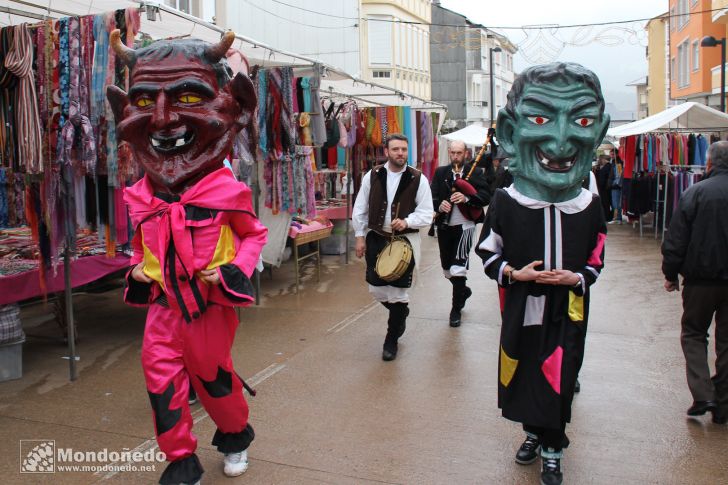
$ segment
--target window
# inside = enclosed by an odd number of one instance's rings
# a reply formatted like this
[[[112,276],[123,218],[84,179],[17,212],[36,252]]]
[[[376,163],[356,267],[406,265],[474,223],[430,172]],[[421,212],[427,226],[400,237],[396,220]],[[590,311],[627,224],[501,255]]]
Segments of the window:
[[[699,62],[699,48],[700,50],[699,41],[697,40],[692,43],[693,48],[692,57],[692,70],[695,71],[699,70],[700,67]]]
[[[676,24],[677,20],[675,16],[675,9],[674,7],[670,9],[670,15],[669,20],[670,26],[670,30],[674,31],[675,29]]]
[[[164,2],[166,5],[188,14],[191,14],[191,0],[165,0]]]
[[[204,20],[211,23],[215,23],[216,19],[216,11],[215,0],[203,0],[202,5],[202,11],[200,17]]]
[[[686,40],[678,46],[677,69],[678,73],[677,81],[680,88],[688,86],[690,83],[689,56],[690,44],[689,40]]]
[[[380,20],[390,20],[390,17],[382,16],[369,16],[367,25],[368,27],[368,53],[370,65],[392,65],[393,59],[392,36],[392,23],[387,21]]]
[[[698,0],[691,0],[691,7],[693,7],[697,5],[698,4]]]
[[[682,29],[689,21],[689,15],[688,0],[678,0],[677,7],[677,15],[678,13],[677,23],[678,29]]]
[[[390,78],[391,76],[391,71],[390,71],[374,70],[376,71],[372,71],[372,77],[375,78]]]

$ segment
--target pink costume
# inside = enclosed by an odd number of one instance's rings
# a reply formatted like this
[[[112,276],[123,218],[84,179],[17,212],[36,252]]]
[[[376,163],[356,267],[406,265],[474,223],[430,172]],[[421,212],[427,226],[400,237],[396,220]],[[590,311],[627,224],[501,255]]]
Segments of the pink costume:
[[[147,176],[125,191],[125,197],[136,232],[132,241],[134,252],[132,264],[144,263],[144,272],[154,283],[138,283],[128,272],[124,301],[132,305],[149,305],[142,351],[142,365],[153,411],[158,444],[170,462],[181,464],[177,469],[169,466],[162,478],[163,483],[175,481],[175,476],[185,476],[186,472],[178,468],[201,467],[195,455],[197,440],[191,431],[192,420],[188,403],[188,383],[191,382],[203,406],[217,426],[213,442],[223,454],[246,450],[255,435],[248,421],[248,407],[244,397],[242,379],[235,373],[230,352],[238,322],[234,306],[247,306],[254,298],[250,279],[266,240],[267,229],[258,221],[252,209],[250,188],[236,180],[226,167],[209,174],[180,195],[155,193]],[[220,285],[208,285],[196,276],[199,271],[216,268],[221,280]]]

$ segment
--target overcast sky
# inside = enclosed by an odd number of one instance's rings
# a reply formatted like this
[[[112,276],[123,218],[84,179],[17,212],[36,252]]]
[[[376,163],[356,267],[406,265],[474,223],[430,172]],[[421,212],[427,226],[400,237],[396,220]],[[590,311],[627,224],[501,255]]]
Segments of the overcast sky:
[[[522,30],[495,30],[506,35],[523,50],[515,56],[515,69],[520,70],[541,59],[579,62],[599,75],[606,101],[614,103],[620,110],[636,111],[636,99],[635,88],[627,84],[648,74],[645,55],[646,35],[644,28],[646,21],[624,25],[583,28],[545,29],[541,31],[529,30],[528,35]],[[441,0],[442,6],[467,16],[471,21],[488,26],[514,26],[554,24],[564,25],[651,18],[668,11],[668,0]],[[563,45],[564,42],[577,45]]]

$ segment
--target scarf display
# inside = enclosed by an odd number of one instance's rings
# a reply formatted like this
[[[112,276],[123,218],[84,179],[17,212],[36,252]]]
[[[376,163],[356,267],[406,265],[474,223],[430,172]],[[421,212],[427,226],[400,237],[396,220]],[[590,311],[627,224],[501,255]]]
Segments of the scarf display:
[[[43,162],[41,146],[40,120],[38,114],[38,105],[34,74],[32,70],[33,56],[33,43],[26,23],[13,27],[14,33],[12,45],[4,60],[4,67],[17,77],[18,82],[15,91],[15,126],[18,148],[17,152],[19,165],[24,167],[27,173],[40,173],[43,169]]]
[[[127,69],[118,70],[108,40],[110,29],[123,28],[130,46],[139,28],[139,13],[137,7],[99,15],[45,20],[34,25],[23,24],[0,28],[0,228],[28,226],[39,262],[42,288],[46,271],[61,260],[64,245],[76,250],[79,230],[91,230],[98,242],[107,247],[107,254],[113,256],[117,243],[124,244],[129,240],[126,210],[123,205],[121,189],[134,175],[131,160],[116,144],[113,128],[114,122],[105,100],[106,86],[112,82],[126,89]],[[98,183],[98,177],[107,175],[110,158],[112,176],[108,185]],[[109,221],[118,223],[109,227]]]

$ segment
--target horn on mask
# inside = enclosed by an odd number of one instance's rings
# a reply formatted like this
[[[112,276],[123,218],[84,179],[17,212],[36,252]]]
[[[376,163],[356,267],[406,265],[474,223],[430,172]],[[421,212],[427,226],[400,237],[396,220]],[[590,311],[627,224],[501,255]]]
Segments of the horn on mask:
[[[206,56],[209,61],[214,62],[218,62],[221,58],[225,57],[226,53],[233,43],[235,39],[235,35],[233,31],[228,31],[223,34],[221,39],[218,43],[214,44],[207,48],[206,52]]]
[[[119,29],[116,29],[111,32],[109,40],[111,45],[119,59],[127,66],[132,67],[136,61],[136,55],[134,50],[126,46],[121,40],[121,34]]]

